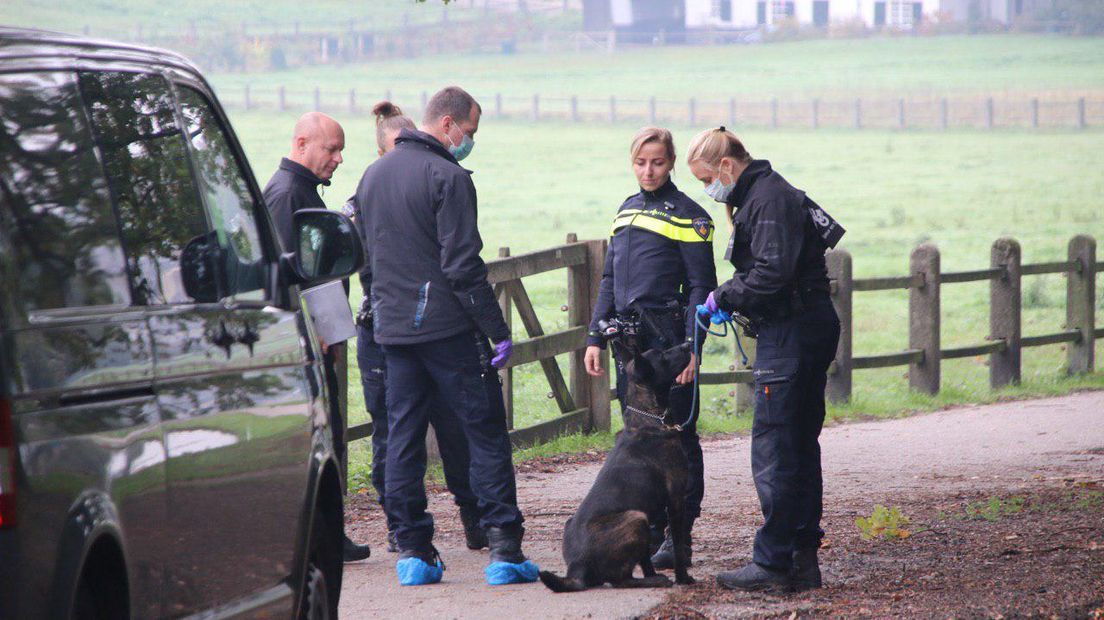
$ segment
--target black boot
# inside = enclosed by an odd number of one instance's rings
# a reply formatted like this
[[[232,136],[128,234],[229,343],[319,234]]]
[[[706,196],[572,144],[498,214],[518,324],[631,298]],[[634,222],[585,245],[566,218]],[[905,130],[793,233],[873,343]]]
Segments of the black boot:
[[[668,527],[666,536],[656,553],[652,556],[651,560],[654,567],[659,570],[668,570],[674,568],[675,558],[673,538]],[[685,556],[687,560],[687,567],[692,566],[692,543],[691,536],[688,531],[687,538],[687,543],[685,546]]]
[[[397,533],[395,529],[389,529],[387,535],[387,552],[392,553],[396,553],[399,551],[397,539]]]
[[[524,528],[520,525],[515,525],[502,528],[490,527],[485,530],[490,551],[490,563],[503,562],[518,564],[525,562],[526,558],[521,551],[521,543],[524,532]]]
[[[411,558],[416,558],[420,559],[428,565],[432,566],[438,564],[444,569],[444,562],[435,546],[431,545],[427,547],[423,547],[407,549],[399,549],[399,560]]]
[[[800,591],[822,587],[822,580],[818,562],[817,549],[797,549],[792,553],[793,563],[790,575],[794,591]]]
[[[749,591],[768,591],[777,592],[790,590],[791,580],[788,572],[768,568],[752,562],[737,571],[728,571],[718,574],[716,578],[718,584],[724,588]]]
[[[369,544],[359,545],[355,543],[346,535],[343,541],[343,562],[351,562],[360,561],[369,558],[371,553]]]
[[[477,505],[463,504],[459,508],[460,518],[464,529],[466,545],[468,549],[473,550],[483,549],[488,547],[488,540],[486,531],[479,525],[480,515]]]

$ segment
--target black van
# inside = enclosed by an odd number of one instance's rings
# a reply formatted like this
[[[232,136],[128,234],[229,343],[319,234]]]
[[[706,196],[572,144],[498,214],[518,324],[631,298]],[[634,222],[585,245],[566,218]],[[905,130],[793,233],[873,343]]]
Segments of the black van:
[[[321,209],[296,213],[297,248],[282,253],[248,164],[209,85],[190,62],[171,52],[0,27],[0,618],[293,617],[334,617],[341,584],[342,484],[334,456],[320,351],[309,320],[298,307],[298,287],[348,276],[364,264],[361,243],[348,218]]]

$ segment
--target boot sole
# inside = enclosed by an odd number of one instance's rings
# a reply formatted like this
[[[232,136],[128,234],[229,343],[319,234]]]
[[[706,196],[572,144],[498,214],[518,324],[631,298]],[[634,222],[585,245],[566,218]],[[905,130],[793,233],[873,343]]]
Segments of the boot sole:
[[[737,591],[752,592],[763,592],[780,594],[791,592],[792,584],[758,584],[747,586],[727,583],[717,578],[717,584],[726,589]]]

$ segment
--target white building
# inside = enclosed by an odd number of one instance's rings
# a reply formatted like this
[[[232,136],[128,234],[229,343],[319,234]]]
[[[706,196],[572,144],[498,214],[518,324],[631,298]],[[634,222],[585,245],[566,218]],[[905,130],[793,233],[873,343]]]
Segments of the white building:
[[[859,19],[869,27],[891,27],[907,29],[926,19],[935,19],[941,10],[941,4],[947,0],[686,0],[686,25],[688,29],[742,29],[773,25],[791,19],[802,25],[827,26],[831,24]]]

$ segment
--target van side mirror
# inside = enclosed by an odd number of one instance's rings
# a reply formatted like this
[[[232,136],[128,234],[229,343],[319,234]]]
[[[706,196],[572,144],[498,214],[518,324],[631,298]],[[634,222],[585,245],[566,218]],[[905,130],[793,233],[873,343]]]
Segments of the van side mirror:
[[[351,220],[341,213],[324,209],[304,209],[293,213],[293,254],[289,257],[297,284],[316,284],[349,276],[361,270],[365,264],[366,260],[360,237]]]

